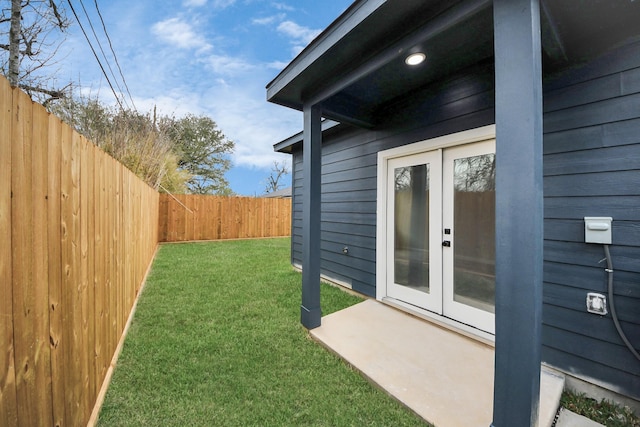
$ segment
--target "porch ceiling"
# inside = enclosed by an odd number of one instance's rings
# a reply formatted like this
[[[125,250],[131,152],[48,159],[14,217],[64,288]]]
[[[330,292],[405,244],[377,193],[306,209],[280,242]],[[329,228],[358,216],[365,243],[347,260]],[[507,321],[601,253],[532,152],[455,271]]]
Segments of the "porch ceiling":
[[[304,104],[320,104],[325,117],[359,126],[374,127],[384,119],[385,112],[400,98],[411,92],[425,89],[468,67],[493,58],[493,9],[491,0],[358,0],[316,39],[267,86],[267,100],[300,110]],[[548,74],[573,64],[593,57],[608,48],[640,34],[640,2],[631,0],[541,0],[541,18],[544,74]],[[415,67],[408,67],[404,61],[407,55],[416,51],[424,52],[428,60]]]

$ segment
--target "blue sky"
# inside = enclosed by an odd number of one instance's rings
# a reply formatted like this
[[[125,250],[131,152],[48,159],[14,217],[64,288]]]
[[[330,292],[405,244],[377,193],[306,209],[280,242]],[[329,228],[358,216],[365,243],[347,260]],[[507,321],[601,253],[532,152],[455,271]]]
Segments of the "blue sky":
[[[289,161],[289,156],[273,153],[272,144],[302,130],[302,113],[266,103],[265,85],[316,36],[352,4],[351,0],[289,0],[281,1],[259,0],[194,0],[172,1],[144,0],[97,0],[98,5],[135,105],[140,112],[150,112],[155,105],[161,114],[182,116],[188,113],[209,115],[236,145],[232,169],[227,175],[233,191],[241,195],[262,195],[273,161]],[[85,93],[102,98],[105,102],[114,103],[114,98],[78,25],[75,21],[60,49],[57,75],[60,83],[79,81]],[[106,53],[109,49],[93,0],[82,0]],[[91,34],[80,0],[71,0],[87,32]],[[115,72],[119,76],[114,60],[109,57]],[[68,11],[68,18],[75,20],[72,13]]]

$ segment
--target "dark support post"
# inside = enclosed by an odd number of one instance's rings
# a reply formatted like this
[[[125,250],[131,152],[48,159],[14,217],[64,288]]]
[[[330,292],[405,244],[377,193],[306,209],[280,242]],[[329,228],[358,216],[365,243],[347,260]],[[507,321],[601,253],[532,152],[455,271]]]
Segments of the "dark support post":
[[[493,427],[532,426],[537,425],[540,387],[543,248],[542,119],[541,47],[540,36],[540,12],[538,0],[494,0],[494,17],[496,108],[496,335]]]
[[[305,328],[312,329],[321,325],[320,292],[320,222],[321,200],[321,144],[322,140],[321,123],[321,109],[316,106],[304,106],[303,165],[303,224],[302,291],[301,322]]]

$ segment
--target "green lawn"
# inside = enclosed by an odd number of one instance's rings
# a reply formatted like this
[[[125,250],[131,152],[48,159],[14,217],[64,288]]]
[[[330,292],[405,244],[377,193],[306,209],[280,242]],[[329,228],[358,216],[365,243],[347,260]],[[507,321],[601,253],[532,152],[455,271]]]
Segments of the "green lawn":
[[[299,322],[301,276],[289,266],[290,239],[271,239],[204,243],[163,245],[159,251],[140,301],[100,415],[99,426],[412,426],[425,425],[418,417],[369,383],[337,357],[313,341]],[[359,299],[335,288],[322,285],[322,310],[326,314],[357,303]]]

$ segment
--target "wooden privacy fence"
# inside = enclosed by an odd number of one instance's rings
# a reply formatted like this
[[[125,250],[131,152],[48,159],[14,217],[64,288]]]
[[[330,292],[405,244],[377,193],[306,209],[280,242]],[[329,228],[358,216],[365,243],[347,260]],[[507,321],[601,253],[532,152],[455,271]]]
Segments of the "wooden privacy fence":
[[[289,236],[291,227],[291,198],[283,198],[217,197],[213,196],[191,195],[176,195],[160,194],[159,230],[158,234],[160,242],[166,242],[244,238],[252,238]]]
[[[157,246],[158,194],[111,157],[104,153],[18,90],[11,89],[6,79],[0,79],[0,426],[86,426],[135,299]]]

